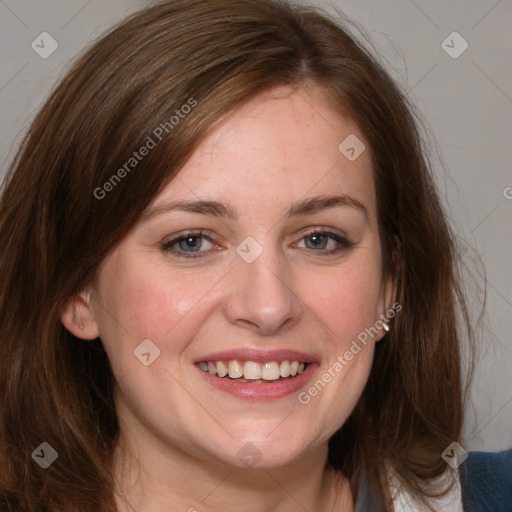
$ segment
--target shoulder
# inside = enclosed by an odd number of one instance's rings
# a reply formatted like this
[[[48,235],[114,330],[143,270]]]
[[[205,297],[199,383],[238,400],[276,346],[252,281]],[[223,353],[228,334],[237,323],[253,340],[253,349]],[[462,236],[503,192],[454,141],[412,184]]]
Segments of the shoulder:
[[[462,489],[462,500],[464,512],[512,512],[512,449],[499,452],[470,452],[464,463],[459,467]]]
[[[455,473],[455,484],[447,495],[431,504],[437,512],[512,512],[512,449],[500,452],[469,452],[467,458],[459,467],[459,471]],[[406,491],[395,477],[390,477],[390,486],[395,512],[420,512],[421,508],[418,501]],[[379,508],[368,490],[364,478],[356,502],[356,512],[378,512]]]

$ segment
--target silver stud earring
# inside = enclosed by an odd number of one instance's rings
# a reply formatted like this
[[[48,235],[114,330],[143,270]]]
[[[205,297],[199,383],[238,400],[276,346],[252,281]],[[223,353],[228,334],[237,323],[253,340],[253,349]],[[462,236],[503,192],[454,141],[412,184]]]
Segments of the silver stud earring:
[[[385,322],[383,322],[383,327],[386,332],[389,332],[390,329],[388,324]]]

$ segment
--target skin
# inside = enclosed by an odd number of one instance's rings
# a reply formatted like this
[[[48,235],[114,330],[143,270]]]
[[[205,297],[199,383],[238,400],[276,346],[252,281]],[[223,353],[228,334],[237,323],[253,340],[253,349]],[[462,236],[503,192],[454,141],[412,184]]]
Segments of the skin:
[[[396,282],[382,277],[375,194],[369,146],[355,161],[349,161],[337,148],[350,133],[365,141],[355,123],[334,113],[319,87],[311,86],[295,90],[284,86],[262,94],[227,118],[197,150],[178,175],[149,206],[159,206],[176,199],[209,199],[228,202],[240,212],[238,220],[173,210],[138,223],[99,267],[95,283],[70,299],[61,317],[65,327],[81,339],[102,338],[117,380],[116,403],[122,433],[115,457],[115,472],[121,490],[136,511],[216,511],[240,508],[247,512],[304,510],[332,510],[336,493],[340,510],[353,511],[354,499],[344,478],[338,481],[324,469],[328,439],[343,424],[355,406],[368,379],[375,344],[384,334],[383,329],[307,404],[300,404],[296,394],[269,401],[238,398],[214,388],[203,380],[191,362],[204,354],[232,348],[294,349],[316,355],[321,365],[309,386],[349,349],[352,341],[391,307],[395,300]],[[349,206],[339,206],[288,219],[283,214],[287,206],[306,198],[346,193],[364,205],[368,214]],[[174,253],[162,251],[161,244],[182,231],[208,229],[211,240],[195,239],[201,257],[186,259],[175,255],[188,251],[185,243],[174,245]],[[347,249],[329,237],[316,246],[306,230],[317,226],[347,237],[354,244]],[[160,350],[160,357],[146,367],[133,354],[143,339],[150,339]],[[249,235],[263,247],[263,253],[252,263],[245,262],[235,248]],[[247,442],[256,446],[261,458],[255,467],[247,467],[237,454]],[[131,510],[124,500],[118,499],[119,510]]]

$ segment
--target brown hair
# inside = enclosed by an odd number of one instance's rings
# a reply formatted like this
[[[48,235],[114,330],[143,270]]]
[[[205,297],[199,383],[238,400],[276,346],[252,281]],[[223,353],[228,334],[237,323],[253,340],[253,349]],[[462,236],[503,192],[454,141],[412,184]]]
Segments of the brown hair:
[[[277,85],[320,84],[335,108],[355,121],[371,147],[385,273],[398,269],[398,302],[403,306],[384,342],[377,344],[372,372],[362,396],[350,418],[329,441],[328,464],[346,475],[356,493],[363,475],[385,511],[391,510],[385,463],[389,464],[409,489],[425,497],[438,491],[427,484],[447,469],[440,453],[453,441],[460,441],[465,395],[461,366],[458,312],[462,311],[462,325],[469,325],[458,278],[453,238],[437,195],[414,112],[401,91],[378,62],[346,28],[315,9],[268,0],[173,0],[151,7],[128,18],[91,47],[72,67],[35,118],[6,176],[0,210],[0,500],[21,510],[115,511],[112,454],[119,433],[112,393],[114,379],[100,339],[85,343],[68,332],[59,321],[63,304],[92,280],[101,261],[128,232],[151,201],[169,183],[209,132],[224,118],[255,95]],[[161,125],[167,126],[164,139],[119,180],[112,178]],[[30,457],[43,440],[58,451],[58,459],[44,471]],[[186,103],[195,107],[171,129],[169,121]]]

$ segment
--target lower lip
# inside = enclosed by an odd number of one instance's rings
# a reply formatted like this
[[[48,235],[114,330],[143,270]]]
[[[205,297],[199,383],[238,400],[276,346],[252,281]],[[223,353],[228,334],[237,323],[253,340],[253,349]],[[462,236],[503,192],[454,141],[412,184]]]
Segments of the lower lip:
[[[198,371],[202,374],[207,383],[220,390],[242,398],[264,400],[268,400],[281,398],[297,392],[311,379],[314,373],[319,366],[317,363],[309,363],[303,374],[290,378],[282,379],[277,382],[269,383],[245,383],[233,380],[228,377],[221,378],[204,371],[197,366]]]

